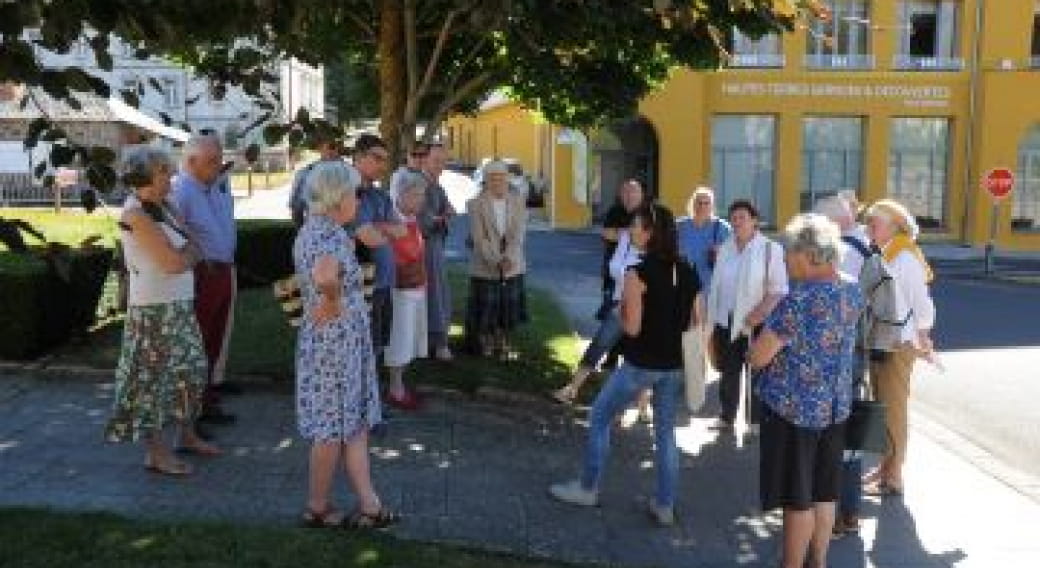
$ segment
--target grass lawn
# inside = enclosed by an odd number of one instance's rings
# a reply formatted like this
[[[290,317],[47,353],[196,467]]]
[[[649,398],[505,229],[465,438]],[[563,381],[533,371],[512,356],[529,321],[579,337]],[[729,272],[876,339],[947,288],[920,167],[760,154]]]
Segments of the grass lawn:
[[[109,514],[89,513],[67,513],[22,509],[0,509],[0,564],[30,568],[96,567],[125,568],[144,566],[179,567],[199,566],[302,567],[334,566],[343,567],[475,568],[481,567],[522,568],[555,568],[566,564],[525,559],[444,545],[405,542],[380,534],[339,531],[237,526],[227,524],[191,522],[165,523],[130,520]]]
[[[409,368],[408,380],[471,392],[483,386],[526,392],[542,392],[565,383],[580,357],[580,345],[565,316],[549,293],[538,289],[528,289],[531,322],[515,335],[515,347],[520,353],[520,360],[504,362],[459,354],[454,362],[447,364],[426,360],[416,362]],[[229,355],[229,372],[233,374],[270,377],[291,384],[294,366],[295,330],[289,327],[269,288],[263,287],[239,291]],[[114,317],[85,336],[54,351],[54,362],[61,364],[81,364],[97,368],[113,368],[118,357],[122,321]],[[450,273],[454,296],[454,321],[451,332],[452,341],[457,345],[462,339],[462,320],[468,281],[459,268]]]
[[[0,208],[0,217],[8,219],[19,219],[27,221],[39,230],[49,241],[76,246],[84,239],[90,236],[99,235],[103,237],[103,244],[113,247],[117,236],[116,219],[100,208],[91,213],[87,213],[77,208],[70,208],[59,213],[52,209],[20,208]],[[33,237],[25,235],[26,242],[30,245],[39,244]]]

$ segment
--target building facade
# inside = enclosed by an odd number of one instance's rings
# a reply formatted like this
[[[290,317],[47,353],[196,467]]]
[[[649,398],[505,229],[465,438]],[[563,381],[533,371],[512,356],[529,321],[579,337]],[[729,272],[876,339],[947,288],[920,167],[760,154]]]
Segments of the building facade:
[[[723,206],[738,198],[750,198],[759,205],[768,224],[778,226],[821,196],[843,189],[856,189],[864,202],[890,196],[908,204],[928,238],[983,245],[995,225],[998,247],[1040,251],[1040,2],[1033,0],[828,0],[833,17],[787,34],[753,40],[733,32],[728,67],[712,72],[679,71],[659,90],[641,102],[636,117],[593,132],[577,132],[538,122],[536,114],[505,101],[472,117],[454,117],[446,126],[446,139],[458,159],[469,164],[491,155],[519,158],[528,171],[544,171],[554,185],[548,211],[554,226],[575,227],[589,225],[609,206],[622,179],[639,178],[668,205],[681,211],[690,192],[698,184],[712,184]],[[1017,172],[1013,195],[995,205],[980,185],[987,171],[1003,166]]]

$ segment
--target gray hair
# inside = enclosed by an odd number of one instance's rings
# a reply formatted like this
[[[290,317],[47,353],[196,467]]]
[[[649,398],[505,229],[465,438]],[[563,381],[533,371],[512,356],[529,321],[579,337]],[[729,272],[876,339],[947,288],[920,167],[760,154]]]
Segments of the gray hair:
[[[840,227],[855,220],[855,216],[851,206],[847,200],[839,195],[832,195],[819,199],[814,206],[814,212],[825,216],[834,222]]]
[[[430,185],[430,180],[420,172],[414,171],[405,171],[398,179],[394,189],[394,196],[395,200],[400,200],[404,195],[413,191],[419,191],[424,192]]]
[[[312,166],[306,177],[309,213],[314,214],[325,214],[339,205],[343,198],[354,194],[362,182],[361,176],[355,168],[341,161],[331,161],[327,162],[319,162]]]
[[[126,185],[136,188],[150,185],[154,174],[162,167],[172,170],[173,166],[171,158],[167,152],[155,147],[142,145],[128,149],[123,157],[121,167],[121,178]]]
[[[696,198],[700,196],[708,196],[712,201],[712,208],[714,212],[715,198],[714,189],[706,185],[698,185],[693,191],[687,201],[686,208],[687,213],[690,217],[694,217]]]
[[[186,163],[189,158],[197,155],[207,148],[214,147],[219,151],[222,151],[222,145],[219,137],[213,134],[194,134],[186,141],[181,151],[182,161]]]
[[[784,229],[784,237],[785,247],[788,251],[806,253],[812,265],[838,264],[841,260],[843,250],[840,229],[835,223],[823,215],[813,213],[797,214]]]

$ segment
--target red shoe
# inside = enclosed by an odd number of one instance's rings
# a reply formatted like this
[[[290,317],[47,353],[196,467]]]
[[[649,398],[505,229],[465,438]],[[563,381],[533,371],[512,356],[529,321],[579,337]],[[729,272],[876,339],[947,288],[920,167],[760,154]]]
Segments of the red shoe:
[[[413,391],[406,389],[404,394],[402,397],[398,398],[389,393],[387,395],[387,404],[392,407],[402,410],[409,411],[417,411],[420,407],[420,402],[413,392]]]

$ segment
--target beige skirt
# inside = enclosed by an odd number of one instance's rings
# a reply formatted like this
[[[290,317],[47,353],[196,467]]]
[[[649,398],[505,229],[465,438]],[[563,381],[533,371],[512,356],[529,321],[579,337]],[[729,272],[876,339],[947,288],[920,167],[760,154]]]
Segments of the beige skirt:
[[[405,366],[414,359],[426,357],[428,353],[428,328],[426,291],[423,287],[415,289],[395,289],[392,296],[393,314],[389,343],[384,352],[385,365],[393,367]]]

